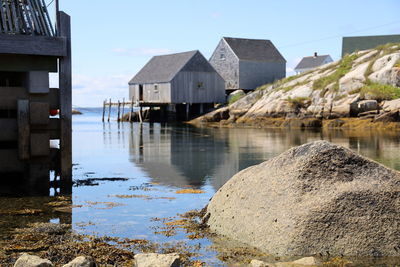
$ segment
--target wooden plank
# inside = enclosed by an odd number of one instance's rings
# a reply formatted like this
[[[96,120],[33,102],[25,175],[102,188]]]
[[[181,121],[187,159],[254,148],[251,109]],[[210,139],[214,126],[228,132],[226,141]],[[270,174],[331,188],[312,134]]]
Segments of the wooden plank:
[[[30,135],[29,112],[29,100],[18,100],[18,113],[17,117],[18,125],[18,143],[19,159],[24,160],[26,160],[30,158]]]
[[[32,125],[30,126],[31,130],[31,132],[35,131],[36,132],[45,132],[49,134],[51,140],[61,139],[61,123],[60,119],[55,118],[51,118],[50,120],[49,118],[49,123],[46,125]]]
[[[50,112],[49,103],[47,102],[30,101],[30,124],[33,125],[47,125],[49,122],[49,110]]]
[[[18,159],[19,155],[19,151],[16,149],[3,149],[1,150],[0,151],[0,169],[2,173],[23,172],[25,167],[24,163]]]
[[[18,138],[18,133],[17,120],[15,119],[0,119],[0,130],[1,128],[0,135],[0,141],[16,141]]]
[[[23,35],[18,35],[0,34],[0,54],[11,54],[32,55],[55,56],[66,56],[67,44],[67,39],[64,37],[35,36]]]
[[[33,71],[38,71],[57,72],[58,68],[57,64],[58,64],[56,57],[43,56],[21,55],[8,55],[0,54],[0,71],[22,72]]]
[[[62,191],[64,187],[67,191],[72,185],[72,77],[71,54],[71,31],[70,18],[65,12],[59,12],[58,15],[60,22],[59,34],[65,38],[66,38],[66,52],[64,57],[60,58],[59,65],[59,75],[60,97],[60,108],[61,130],[60,146],[61,152],[61,171]]]
[[[31,133],[30,138],[30,155],[33,157],[44,157],[49,156],[50,152],[50,137],[49,133]]]
[[[18,106],[17,105],[18,99],[27,99],[31,101],[40,101],[49,103],[49,109],[60,109],[60,98],[59,89],[55,88],[50,88],[49,94],[41,95],[30,95],[25,88],[21,87],[0,87],[0,109],[13,110],[17,110]]]
[[[30,71],[28,72],[27,73],[27,84],[29,91],[30,94],[45,94],[49,93],[49,73],[46,71]]]

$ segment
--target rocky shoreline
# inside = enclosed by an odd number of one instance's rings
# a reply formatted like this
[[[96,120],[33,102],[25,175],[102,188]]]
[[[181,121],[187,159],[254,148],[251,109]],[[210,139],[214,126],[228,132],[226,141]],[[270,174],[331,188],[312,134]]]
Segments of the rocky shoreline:
[[[399,129],[400,118],[400,44],[389,44],[370,50],[357,52],[346,56],[339,61],[325,65],[303,74],[286,78],[271,84],[267,84],[260,87],[226,106],[200,117],[190,122],[195,125],[229,127],[240,126],[271,127],[284,127],[288,126],[301,128],[314,127],[322,127],[333,124],[335,128],[352,127],[345,119],[350,118],[354,120],[358,119],[357,126],[375,127],[380,128],[383,124],[394,123],[389,127]],[[338,119],[345,122],[336,121]]]

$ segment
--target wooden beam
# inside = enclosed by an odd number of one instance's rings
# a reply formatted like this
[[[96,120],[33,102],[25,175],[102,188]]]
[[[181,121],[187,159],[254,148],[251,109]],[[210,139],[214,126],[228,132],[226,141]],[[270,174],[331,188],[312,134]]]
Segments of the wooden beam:
[[[50,106],[50,109],[60,109],[60,90],[57,88],[50,88],[49,94],[30,95],[24,87],[0,87],[1,94],[0,101],[0,109],[17,110],[17,103],[18,99],[26,99],[32,101],[37,101],[48,102]]]
[[[60,58],[59,65],[59,75],[60,97],[60,108],[61,130],[60,146],[61,152],[61,179],[62,187],[61,189],[62,193],[68,193],[71,191],[72,181],[72,76],[71,53],[71,27],[70,16],[63,12],[58,12],[59,22],[59,35],[66,40],[66,47],[64,57]]]
[[[18,100],[18,120],[17,118],[18,124],[18,143],[19,159],[24,160],[26,160],[30,158],[30,133],[29,110],[29,100]]]
[[[68,41],[66,37],[55,37],[41,36],[19,35],[0,34],[0,54],[9,54],[28,55],[32,55],[51,56],[64,57],[68,55],[66,53],[67,49],[67,43]]]
[[[18,131],[17,120],[13,119],[0,119],[0,130],[1,128],[0,135],[0,140],[1,142],[6,141],[16,141],[18,138]]]

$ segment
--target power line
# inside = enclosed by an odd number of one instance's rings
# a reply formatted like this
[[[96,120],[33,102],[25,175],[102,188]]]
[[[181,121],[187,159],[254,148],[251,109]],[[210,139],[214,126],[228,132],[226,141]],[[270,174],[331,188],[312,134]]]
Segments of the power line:
[[[53,0],[47,5],[47,8],[55,1]]]
[[[284,48],[298,46],[311,43],[327,40],[337,38],[345,36],[343,35],[351,34],[359,32],[366,31],[370,30],[387,26],[395,24],[400,23],[400,20],[398,20],[385,24],[381,25],[354,31],[345,33],[339,35],[335,35],[318,39],[307,41],[301,42],[299,43],[286,45],[279,47],[279,49]]]

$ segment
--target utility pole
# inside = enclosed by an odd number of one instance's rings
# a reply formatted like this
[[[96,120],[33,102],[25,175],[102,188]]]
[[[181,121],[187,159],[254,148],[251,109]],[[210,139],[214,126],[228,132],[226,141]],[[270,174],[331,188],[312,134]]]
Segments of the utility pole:
[[[60,23],[59,22],[59,0],[55,0],[55,11],[56,27],[56,35],[59,36]]]

